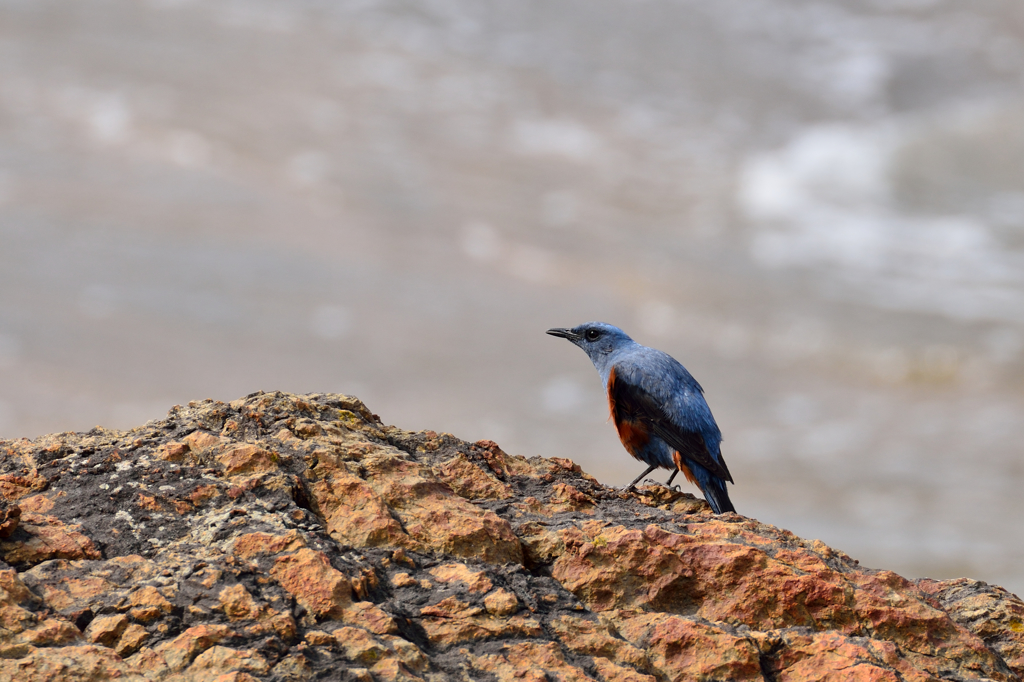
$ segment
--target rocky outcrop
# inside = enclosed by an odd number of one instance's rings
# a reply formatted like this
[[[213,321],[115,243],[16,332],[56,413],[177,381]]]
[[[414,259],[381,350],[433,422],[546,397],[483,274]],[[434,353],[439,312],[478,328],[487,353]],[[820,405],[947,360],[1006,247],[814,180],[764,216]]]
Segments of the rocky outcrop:
[[[372,680],[583,680],[663,682],[689,680],[1019,680],[1024,670],[1024,603],[1004,590],[971,580],[910,581],[888,571],[871,570],[823,544],[735,514],[714,516],[702,500],[655,485],[635,495],[604,487],[569,460],[509,456],[495,444],[385,426],[357,400],[342,395],[257,394],[228,404],[206,401],[173,408],[166,418],[123,433],[101,429],[0,443],[0,680]]]

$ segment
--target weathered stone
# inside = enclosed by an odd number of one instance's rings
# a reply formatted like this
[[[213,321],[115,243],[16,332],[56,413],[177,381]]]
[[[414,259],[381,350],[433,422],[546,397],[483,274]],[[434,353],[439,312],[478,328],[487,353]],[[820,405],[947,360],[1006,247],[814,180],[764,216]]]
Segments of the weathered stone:
[[[496,562],[521,562],[521,550],[508,522],[454,494],[436,479],[428,467],[409,460],[402,454],[387,448],[376,448],[361,456],[365,478],[350,473],[342,461],[320,458],[318,470],[323,469],[323,478],[315,484],[314,491],[333,537],[347,544],[368,547],[390,544],[425,551],[438,551],[464,557]]]
[[[1000,587],[966,578],[938,581],[923,579],[916,583],[927,594],[935,597],[954,621],[982,639],[988,647],[995,651],[1018,676],[1024,677],[1024,600]]]
[[[484,571],[472,571],[464,564],[450,563],[431,568],[429,572],[438,582],[447,583],[457,581],[465,583],[469,592],[488,592],[494,586]]]
[[[114,649],[120,656],[125,657],[130,655],[135,652],[150,638],[150,634],[145,628],[138,624],[133,624],[128,625],[115,644]]]
[[[274,536],[264,533],[250,533],[242,535],[235,540],[232,547],[233,553],[241,558],[250,559],[262,555],[272,555],[284,552],[292,552],[305,546],[305,542],[298,533],[293,530],[281,536]]]
[[[252,619],[258,615],[259,609],[251,595],[241,583],[222,589],[218,597],[221,608],[230,620]]]
[[[374,664],[370,670],[374,679],[383,682],[415,682],[424,679],[413,674],[401,661],[394,657],[389,657]]]
[[[511,456],[504,452],[496,442],[489,440],[481,440],[474,443],[472,449],[481,455],[492,472],[506,479],[513,476],[537,476],[536,470],[526,458],[521,456]]]
[[[499,618],[487,614],[483,608],[465,603],[454,597],[449,597],[436,604],[422,608],[420,623],[432,643],[438,646],[445,647],[461,642],[494,637],[532,637],[537,636],[542,632],[540,623],[533,619],[517,616]]]
[[[386,655],[388,647],[371,634],[361,628],[351,627],[341,627],[332,633],[334,638],[347,660],[368,664],[374,663]]]
[[[246,444],[231,447],[218,456],[217,460],[224,466],[224,473],[228,476],[269,472],[277,469],[277,462],[279,458],[276,454],[253,445]]]
[[[55,558],[70,559],[99,559],[100,555],[91,539],[80,532],[81,526],[76,524],[64,524],[54,516],[26,513],[21,515],[19,530],[10,537],[0,542],[0,559],[14,566],[33,565]]]
[[[37,470],[33,468],[20,474],[0,474],[0,495],[8,501],[13,502],[33,493],[46,489],[48,482],[44,476],[40,476]]]
[[[184,438],[191,451],[197,453],[202,453],[214,449],[219,449],[221,442],[220,438],[210,433],[203,431],[195,431]]]
[[[323,553],[304,548],[293,554],[277,557],[270,574],[304,607],[316,616],[340,617],[345,609],[352,603],[352,588],[349,579],[331,566],[329,559]]]
[[[259,613],[257,622],[244,628],[244,632],[252,636],[261,637],[271,635],[275,635],[284,642],[289,643],[295,639],[297,634],[297,624],[291,614],[278,612],[264,606]]]
[[[745,637],[731,634],[722,629],[680,616],[661,613],[640,613],[620,612],[611,616],[619,632],[636,647],[645,651],[653,669],[660,677],[676,682],[699,679],[762,680],[759,649]]]
[[[606,658],[600,657],[594,657],[593,662],[599,678],[607,682],[656,682],[656,678],[651,675],[641,673],[631,668],[617,664]]]
[[[564,615],[550,621],[549,625],[563,643],[572,651],[586,655],[605,658],[619,664],[646,671],[651,671],[651,663],[644,649],[635,646],[621,637],[610,624],[602,620],[590,620],[572,616]]]
[[[332,646],[335,642],[333,635],[327,633],[319,630],[312,630],[307,632],[306,632],[304,637],[305,641],[314,646]]]
[[[455,457],[433,468],[433,472],[458,495],[470,500],[483,499],[507,499],[515,496],[510,487],[499,480],[492,474],[488,473],[468,460],[464,453],[457,453]]]
[[[540,682],[552,678],[567,682],[583,682],[591,679],[585,671],[568,663],[555,642],[543,643],[521,642],[504,646],[499,653],[476,656],[464,650],[464,654],[473,668],[483,673],[492,675],[500,682],[511,682],[520,680]]]
[[[81,632],[72,624],[64,620],[48,618],[34,627],[23,632],[21,636],[22,640],[29,644],[39,647],[46,646],[54,646],[71,643],[81,639]]]
[[[78,682],[105,682],[116,679],[120,682],[144,682],[145,678],[129,669],[128,665],[113,651],[106,647],[87,645],[32,650],[19,658],[0,658],[0,680],[15,682],[65,682],[71,680]]]
[[[22,513],[29,512],[37,514],[49,514],[54,508],[53,494],[40,493],[19,499],[18,505],[21,509]],[[56,496],[60,496],[64,494],[60,492]]]
[[[405,572],[400,572],[392,575],[390,581],[393,587],[399,588],[413,586],[419,586],[420,582]]]
[[[360,477],[350,473],[342,467],[334,470],[313,485],[313,492],[327,521],[328,531],[337,541],[359,547],[370,547],[386,545],[406,546],[411,544],[399,521],[393,518],[386,502]]]
[[[186,671],[185,680],[192,679],[198,682],[215,679],[222,675],[239,672],[251,675],[264,675],[268,672],[270,667],[265,658],[253,649],[240,650],[218,645],[213,645],[197,655]]]
[[[169,442],[158,447],[155,454],[159,458],[168,461],[175,462],[179,462],[183,461],[190,450],[190,445],[187,443]]]
[[[549,564],[564,553],[565,549],[564,543],[560,534],[536,522],[526,522],[516,527],[516,532],[521,541],[526,561],[534,565],[545,565]]]
[[[882,642],[865,638],[852,638],[834,633],[804,633],[788,631],[768,638],[766,654],[761,660],[762,670],[774,679],[787,682],[811,679],[829,682],[842,682],[849,680],[856,682],[921,682],[937,679],[933,674],[917,669],[900,656],[898,648],[889,642]]]
[[[546,504],[540,507],[542,513],[549,515],[561,512],[572,511],[592,514],[595,507],[595,500],[570,484],[560,483],[554,483],[551,489],[551,494]]]
[[[418,673],[426,671],[430,666],[429,658],[414,644],[398,636],[384,634],[380,636],[381,641],[392,651],[408,670]]]
[[[140,608],[152,608],[161,613],[170,613],[173,609],[173,604],[156,588],[152,586],[143,586],[131,592],[128,599],[128,603],[133,607]]]
[[[200,654],[232,634],[230,628],[224,625],[211,624],[192,627],[173,639],[155,647],[153,651],[161,657],[167,668],[173,671],[179,671],[185,668]],[[158,669],[163,666],[153,666]]]
[[[397,625],[392,617],[371,602],[355,602],[345,608],[342,614],[343,621],[357,623],[371,632],[379,634],[385,634],[397,632]]]
[[[467,443],[447,434],[415,433],[384,425],[354,397],[257,393],[234,402],[196,401],[130,432],[103,430],[1,442],[0,495],[17,500],[22,514],[9,538],[0,538],[0,553],[20,571],[0,569],[0,680],[139,680],[240,682],[321,679],[402,680],[462,678],[647,682],[681,680],[884,680],[981,679],[1020,682],[1024,603],[1000,589],[973,581],[908,581],[890,572],[869,570],[822,544],[734,514],[715,516],[701,499],[656,485],[635,494],[604,488],[570,460],[512,457],[490,442]]]
[[[519,608],[519,602],[514,594],[501,587],[484,597],[484,606],[488,613],[495,616],[506,616],[515,613]]]
[[[112,616],[100,617],[94,618],[89,624],[84,634],[87,639],[91,642],[105,646],[112,647],[129,625],[129,618],[123,614],[118,614]]]
[[[17,504],[8,503],[5,498],[0,498],[0,538],[9,538],[16,530],[20,521],[22,510]]]
[[[273,667],[272,672],[276,678],[285,682],[298,682],[311,679],[315,676],[314,670],[309,661],[306,657],[298,654],[292,654],[285,657],[281,660]]]

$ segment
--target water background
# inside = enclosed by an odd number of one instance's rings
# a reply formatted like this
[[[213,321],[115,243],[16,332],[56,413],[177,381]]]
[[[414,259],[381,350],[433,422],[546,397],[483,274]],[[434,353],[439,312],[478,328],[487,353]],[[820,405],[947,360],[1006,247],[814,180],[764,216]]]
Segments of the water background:
[[[390,424],[495,440],[513,454],[571,457],[605,483],[623,485],[641,470],[616,441],[596,373],[581,352],[543,330],[600,318],[675,356],[700,380],[725,436],[724,453],[737,481],[731,495],[740,512],[824,541],[871,565],[915,577],[976,577],[1024,592],[1024,6],[1012,0],[939,1],[658,0],[380,1],[1,0],[0,5],[0,437],[12,438],[102,425],[127,429],[194,398],[232,399],[259,389],[356,394]]]

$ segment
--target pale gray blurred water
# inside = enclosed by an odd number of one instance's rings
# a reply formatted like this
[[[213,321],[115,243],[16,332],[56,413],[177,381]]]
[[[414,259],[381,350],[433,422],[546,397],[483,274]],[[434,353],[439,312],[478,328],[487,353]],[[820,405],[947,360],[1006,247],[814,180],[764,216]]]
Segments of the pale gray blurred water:
[[[596,374],[583,354],[543,331],[601,318],[680,358],[702,383],[723,431],[738,510],[912,577],[971,575],[1024,593],[1024,500],[1024,8],[1012,1],[817,2],[789,0],[468,2],[59,2],[3,0],[0,11],[0,436],[11,438],[94,426],[131,427],[193,398],[232,399],[255,390],[338,391],[359,395],[389,423],[496,440],[511,453],[570,456],[606,483],[623,484],[639,471],[616,442]]]

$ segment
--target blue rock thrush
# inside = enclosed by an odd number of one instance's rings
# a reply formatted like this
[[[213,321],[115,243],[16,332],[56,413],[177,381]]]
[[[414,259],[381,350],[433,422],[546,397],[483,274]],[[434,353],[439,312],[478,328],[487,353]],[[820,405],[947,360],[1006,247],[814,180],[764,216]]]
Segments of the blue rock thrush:
[[[734,482],[720,451],[721,433],[704,398],[702,387],[680,363],[664,352],[638,344],[617,327],[602,322],[588,322],[571,329],[553,328],[547,334],[567,339],[585,351],[597,369],[606,388],[611,415],[623,446],[635,458],[647,464],[648,468],[625,489],[629,490],[657,467],[674,470],[666,485],[670,485],[676,474],[681,470],[689,481],[699,487],[716,514],[735,510],[726,490],[726,481]]]

